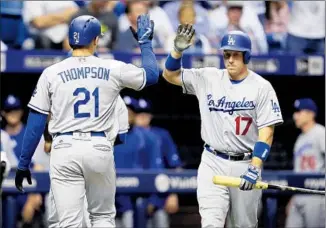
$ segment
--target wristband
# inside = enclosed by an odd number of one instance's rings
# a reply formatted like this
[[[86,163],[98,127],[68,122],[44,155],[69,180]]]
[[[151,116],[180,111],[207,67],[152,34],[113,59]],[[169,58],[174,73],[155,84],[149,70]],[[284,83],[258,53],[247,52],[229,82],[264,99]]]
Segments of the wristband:
[[[175,71],[180,69],[181,67],[181,58],[177,59],[176,59],[171,56],[171,55],[170,53],[167,59],[165,64],[165,68],[170,71]]]
[[[253,156],[256,157],[260,158],[261,160],[266,161],[266,160],[268,156],[270,151],[270,147],[267,143],[263,142],[259,142],[261,141],[257,142],[256,143],[254,147]]]

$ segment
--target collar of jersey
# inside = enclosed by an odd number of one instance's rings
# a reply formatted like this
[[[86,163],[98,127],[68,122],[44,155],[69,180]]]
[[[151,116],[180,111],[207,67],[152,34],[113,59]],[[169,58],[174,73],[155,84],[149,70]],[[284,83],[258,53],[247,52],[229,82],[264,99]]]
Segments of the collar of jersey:
[[[246,76],[246,77],[240,80],[234,80],[230,79],[231,83],[234,84],[238,84],[245,80],[248,76]]]

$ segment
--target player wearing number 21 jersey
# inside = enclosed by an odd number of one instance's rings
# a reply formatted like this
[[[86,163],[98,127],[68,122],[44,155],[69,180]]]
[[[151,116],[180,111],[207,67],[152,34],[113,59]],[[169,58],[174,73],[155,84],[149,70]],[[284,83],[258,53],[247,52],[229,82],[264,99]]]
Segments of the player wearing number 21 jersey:
[[[101,59],[94,55],[101,33],[101,23],[92,16],[84,15],[74,19],[69,26],[69,45],[73,48],[72,56],[45,69],[39,79],[35,90],[28,105],[31,110],[28,118],[26,130],[23,141],[23,146],[14,183],[19,191],[23,191],[22,183],[25,177],[31,185],[31,175],[29,167],[34,150],[44,131],[48,114],[51,113],[48,129],[53,138],[50,160],[50,185],[60,227],[82,227],[84,202],[86,196],[91,227],[115,227],[115,203],[116,177],[114,165],[113,144],[120,127],[117,126],[118,117],[116,113],[120,90],[126,87],[135,90],[140,90],[157,82],[159,73],[155,56],[152,47],[152,40],[154,28],[154,23],[150,20],[148,15],[139,15],[137,19],[137,32],[133,30],[134,36],[140,45],[142,60],[142,67],[138,67],[118,61]]]
[[[196,69],[187,69],[181,68],[181,62],[182,52],[190,46],[194,30],[191,25],[180,25],[174,43],[175,47],[167,59],[163,76],[170,83],[181,86],[185,94],[195,95],[198,100],[201,119],[201,136],[205,143],[197,178],[197,196],[201,218],[202,227],[224,227],[226,223],[228,227],[256,227],[258,223],[258,207],[261,196],[261,190],[253,189],[256,182],[260,177],[263,163],[268,157],[274,134],[274,126],[283,122],[282,116],[275,91],[269,82],[257,74],[247,68],[251,51],[251,41],[247,35],[239,31],[233,31],[223,36],[221,44],[226,69],[219,69],[212,67],[208,67]],[[212,178],[216,175],[241,177],[241,182],[239,188],[228,188],[224,186],[214,185]]]

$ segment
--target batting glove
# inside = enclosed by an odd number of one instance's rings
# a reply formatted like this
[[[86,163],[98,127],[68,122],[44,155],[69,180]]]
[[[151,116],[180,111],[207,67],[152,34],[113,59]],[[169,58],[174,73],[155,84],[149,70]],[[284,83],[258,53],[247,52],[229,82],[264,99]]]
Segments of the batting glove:
[[[134,37],[138,42],[141,45],[147,43],[151,43],[152,38],[153,40],[154,28],[154,22],[151,20],[150,19],[149,15],[139,15],[137,18],[137,31],[135,31],[130,25],[130,30],[131,30]]]
[[[260,174],[260,170],[259,168],[254,166],[250,164],[247,171],[241,176],[241,182],[239,187],[240,189],[245,191],[252,190],[258,179]]]
[[[15,185],[18,190],[23,193],[25,192],[22,185],[24,178],[26,178],[29,185],[33,184],[32,183],[31,177],[31,173],[29,169],[25,170],[23,170],[17,169],[15,179]]]
[[[182,52],[190,47],[192,42],[191,42],[193,37],[195,33],[195,30],[192,25],[188,24],[184,25],[179,25],[177,32],[177,35],[174,40],[174,49],[179,52]]]

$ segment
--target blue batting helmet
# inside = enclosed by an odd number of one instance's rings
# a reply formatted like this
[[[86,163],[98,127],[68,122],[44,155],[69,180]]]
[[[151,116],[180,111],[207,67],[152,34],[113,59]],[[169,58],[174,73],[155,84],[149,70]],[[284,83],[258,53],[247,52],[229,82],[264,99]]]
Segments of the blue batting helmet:
[[[248,64],[249,61],[251,56],[251,41],[248,35],[243,32],[239,31],[231,31],[226,34],[222,37],[220,50],[228,50],[244,52],[244,64]]]
[[[70,23],[69,32],[69,45],[72,46],[85,46],[90,44],[92,40],[101,35],[101,25],[100,23],[95,17],[87,15],[83,15],[76,18]]]

